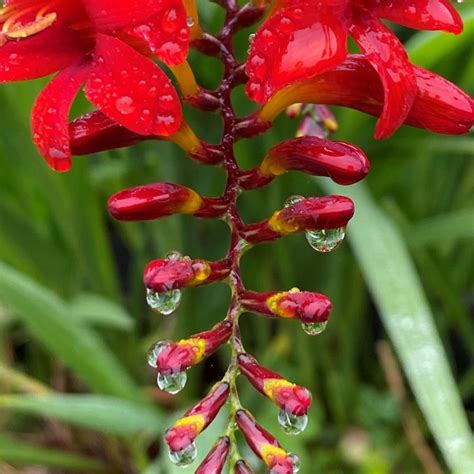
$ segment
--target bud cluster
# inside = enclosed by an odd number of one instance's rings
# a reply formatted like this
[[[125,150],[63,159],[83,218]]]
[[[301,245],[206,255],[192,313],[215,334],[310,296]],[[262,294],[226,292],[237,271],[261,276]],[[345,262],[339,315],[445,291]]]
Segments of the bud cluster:
[[[226,188],[220,197],[208,197],[180,184],[160,182],[118,191],[109,199],[108,210],[119,221],[147,221],[178,214],[226,221],[232,234],[227,254],[218,262],[188,257],[174,251],[149,263],[143,272],[147,303],[155,312],[168,316],[179,307],[183,289],[223,281],[229,285],[232,295],[226,316],[213,327],[178,341],[156,341],[149,354],[147,363],[156,371],[158,387],[174,395],[186,385],[187,371],[229,343],[232,356],[225,374],[201,401],[184,413],[165,433],[171,462],[184,467],[196,459],[195,439],[208,427],[225,404],[230,408],[227,427],[195,472],[202,474],[221,474],[226,463],[234,474],[248,474],[254,471],[239,453],[235,433],[239,429],[250,448],[273,474],[291,474],[299,471],[299,457],[285,450],[276,438],[264,429],[240,402],[236,382],[241,374],[257,392],[277,406],[279,424],[285,433],[297,435],[306,428],[312,400],[309,390],[260,365],[246,350],[240,336],[239,319],[244,312],[299,322],[307,335],[316,336],[325,330],[333,306],[325,295],[297,289],[257,292],[246,288],[241,277],[240,258],[253,246],[303,232],[310,246],[319,252],[331,252],[341,243],[355,210],[351,199],[338,195],[314,197],[292,196],[262,222],[244,223],[236,207],[240,193],[261,188],[285,173],[295,171],[328,178],[341,185],[351,185],[365,178],[371,165],[362,150],[348,143],[327,139],[338,124],[326,105],[347,106],[378,117],[376,138],[386,138],[404,123],[439,133],[460,134],[468,132],[474,123],[473,99],[444,78],[411,64],[400,42],[380,19],[387,19],[412,28],[442,30],[458,34],[462,29],[462,20],[447,0],[356,0],[302,0],[298,2],[255,0],[241,7],[235,0],[218,0],[225,13],[223,29],[215,36],[203,30],[194,0],[126,1],[57,0],[53,2],[9,0],[0,11],[0,82],[32,79],[58,72],[38,97],[32,116],[33,138],[40,152],[52,168],[63,173],[71,167],[71,155],[82,155],[129,146],[145,140],[169,140],[183,149],[191,159],[203,165],[224,167],[227,175]],[[286,110],[289,117],[301,117],[296,138],[286,139],[266,152],[258,166],[242,171],[233,152],[236,141],[268,131],[277,115]],[[221,114],[224,125],[222,140],[215,146],[201,141],[183,117],[182,102],[197,109]],[[224,64],[224,76],[213,92],[199,86],[186,59],[190,47],[200,54],[216,57]],[[232,89],[244,83],[247,95],[261,106],[246,118],[237,116],[231,102]],[[233,51],[235,33],[263,19],[262,24],[251,37],[248,58],[241,64]],[[70,106],[81,87],[96,110],[67,123]],[[152,57],[166,64],[177,82],[179,93]],[[347,39],[351,36],[363,54],[347,54]]]

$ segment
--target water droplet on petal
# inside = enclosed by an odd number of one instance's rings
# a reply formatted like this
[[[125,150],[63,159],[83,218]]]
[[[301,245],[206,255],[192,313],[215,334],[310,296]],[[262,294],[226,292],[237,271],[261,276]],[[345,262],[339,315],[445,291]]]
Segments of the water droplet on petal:
[[[125,115],[131,114],[135,111],[136,107],[132,98],[128,96],[124,96],[119,98],[116,100],[116,107],[119,112]]]
[[[187,26],[190,28],[192,28],[194,25],[195,24],[194,19],[192,16],[187,16],[186,21]]]
[[[191,444],[179,451],[169,451],[169,456],[172,463],[178,466],[185,467],[189,465],[196,459],[197,453],[197,449],[195,443],[191,443]]]
[[[153,368],[157,368],[157,359],[159,355],[165,348],[169,346],[171,342],[169,341],[159,341],[153,345],[149,351],[147,359],[148,365]]]
[[[334,229],[327,229],[311,231],[306,231],[306,237],[308,242],[313,249],[317,251],[322,253],[326,253],[331,251],[335,249],[343,240],[345,236],[345,227],[341,227]]]
[[[306,199],[302,196],[298,195],[294,195],[292,196],[291,196],[285,201],[284,206],[285,208],[289,207],[294,204],[300,201]]]
[[[292,435],[297,435],[303,432],[306,428],[308,423],[308,419],[307,415],[298,416],[288,412],[283,409],[279,412],[278,418],[278,422],[282,430],[286,433]]]
[[[178,308],[181,301],[181,290],[178,289],[165,292],[156,292],[148,287],[146,295],[146,299],[149,306],[152,310],[166,316],[171,314]]]
[[[157,379],[157,384],[160,389],[167,392],[172,395],[179,393],[185,386],[187,381],[187,373],[184,371],[173,374],[165,375],[158,372]]]
[[[302,324],[302,328],[307,335],[313,336],[321,334],[326,329],[327,325],[327,321],[323,322],[311,323],[304,323]]]
[[[293,473],[295,474],[299,472],[300,471],[301,463],[299,457],[294,453],[290,453],[289,452],[288,457],[291,461],[293,466]]]
[[[165,259],[169,261],[175,262],[180,260],[183,258],[180,252],[175,250],[172,250],[165,255]]]
[[[251,45],[254,40],[256,36],[256,35],[257,34],[253,33],[249,35],[249,42]]]

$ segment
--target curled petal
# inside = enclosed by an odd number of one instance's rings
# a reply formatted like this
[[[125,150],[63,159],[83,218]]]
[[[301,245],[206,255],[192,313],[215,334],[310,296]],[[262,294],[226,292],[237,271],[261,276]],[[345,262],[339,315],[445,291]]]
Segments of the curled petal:
[[[409,113],[418,92],[417,88],[416,77],[403,46],[395,35],[372,14],[362,9],[353,8],[353,22],[350,29],[352,36],[380,77],[384,90],[384,107],[377,124],[375,138],[384,138],[392,134],[405,120]]]
[[[271,400],[282,409],[289,413],[298,416],[306,415],[311,405],[311,393],[305,388],[292,383],[286,380],[279,374],[260,366],[254,358],[247,354],[240,354],[238,357],[239,367],[241,371],[258,391]]]
[[[304,323],[320,323],[328,320],[332,307],[330,300],[324,295],[318,293],[303,291],[296,289],[283,292],[269,292],[259,293],[247,291],[243,294],[241,302],[246,310],[270,316],[288,319],[297,319]]]
[[[425,30],[441,30],[457,34],[461,32],[463,28],[462,20],[460,16],[449,0],[363,0],[364,5],[368,10],[372,11],[375,15],[414,29]]]
[[[71,166],[71,154],[69,141],[68,116],[73,101],[90,71],[90,65],[86,63],[80,63],[63,70],[45,87],[37,99],[32,112],[32,121],[33,139],[40,152],[46,160],[50,167],[59,172],[64,172],[69,170]]]
[[[175,213],[192,214],[196,212],[202,205],[202,198],[195,192],[189,188],[171,183],[158,183],[156,184],[145,185],[120,191],[111,197],[108,202],[109,211],[114,218],[124,221],[131,221],[150,220],[171,215]]]
[[[118,39],[98,33],[94,63],[94,67],[86,86],[86,96],[100,110],[120,124],[134,132],[143,135],[155,135],[168,136],[176,132],[180,127],[182,119],[181,107],[177,94],[166,75],[151,61]]]
[[[69,129],[71,153],[74,155],[85,155],[113,149],[127,147],[144,140],[149,139],[159,139],[154,136],[147,137],[137,134],[125,128],[106,115],[99,111],[94,111],[74,119],[69,125]]]
[[[226,261],[214,262],[210,262],[203,260],[192,260],[188,258],[184,258],[176,261],[165,259],[155,260],[149,263],[145,269],[144,274],[144,282],[146,287],[158,292],[164,292],[185,287],[200,285],[223,279],[230,273],[230,267]]]
[[[236,420],[239,428],[245,438],[248,445],[254,452],[267,466],[270,470],[275,469],[279,471],[272,471],[284,474],[293,474],[293,464],[289,455],[280,445],[276,438],[257,424],[255,420],[250,413],[245,410],[239,410],[236,414]]]
[[[178,342],[169,344],[158,356],[156,365],[159,373],[165,375],[174,374],[186,370],[190,367],[199,363],[213,353],[223,344],[229,339],[232,331],[232,324],[228,321],[223,321],[215,326],[210,330],[202,332],[190,337],[189,339],[184,339]]]
[[[229,452],[230,446],[230,439],[226,436],[220,438],[202,462],[194,473],[198,474],[221,474]]]
[[[208,427],[216,417],[229,395],[229,383],[222,382],[215,385],[206,397],[186,412],[166,433],[165,440],[172,451],[178,452],[190,445],[200,433]]]
[[[335,66],[344,60],[347,53],[347,30],[342,17],[338,15],[336,10],[325,8],[315,9],[311,3],[303,2],[279,11],[268,19],[259,30],[254,38],[246,65],[246,70],[249,80],[246,87],[247,95],[252,99],[261,103],[265,101],[276,91],[289,84],[300,80],[309,78]]]

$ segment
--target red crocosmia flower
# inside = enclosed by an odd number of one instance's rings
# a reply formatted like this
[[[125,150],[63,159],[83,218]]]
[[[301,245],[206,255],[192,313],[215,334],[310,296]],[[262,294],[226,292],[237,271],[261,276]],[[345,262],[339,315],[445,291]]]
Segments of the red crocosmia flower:
[[[387,19],[412,28],[427,30],[443,30],[454,33],[462,32],[462,20],[447,0],[284,0],[277,2],[272,14],[256,34],[252,44],[246,70],[250,79],[247,85],[247,94],[256,101],[263,103],[284,86],[313,77],[342,63],[347,55],[347,40],[349,33],[380,76],[384,91],[384,103],[376,131],[376,138],[382,138],[388,136],[403,123],[409,112],[417,94],[417,83],[415,73],[402,44],[394,34],[379,19]]]
[[[154,135],[169,136],[180,128],[182,116],[179,99],[168,78],[146,55],[154,55],[171,67],[180,63],[188,56],[189,31],[186,25],[186,14],[181,0],[55,0],[7,0],[0,12],[0,82],[5,82],[34,79],[60,71],[38,97],[32,116],[34,141],[50,166],[57,171],[67,171],[71,165],[68,123],[67,119],[71,105],[80,88],[84,85],[87,98],[100,110],[119,124],[140,135]]]

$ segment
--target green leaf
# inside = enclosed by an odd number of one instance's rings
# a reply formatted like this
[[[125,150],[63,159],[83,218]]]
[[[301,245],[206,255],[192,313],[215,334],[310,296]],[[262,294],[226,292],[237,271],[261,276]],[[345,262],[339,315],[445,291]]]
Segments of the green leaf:
[[[133,327],[134,321],[128,313],[120,306],[114,302],[96,294],[80,293],[75,297],[70,306],[71,313],[83,322],[116,329],[129,330]]]
[[[51,291],[38,285],[34,281],[8,266],[0,261],[0,301],[15,311],[22,322],[36,339],[86,381],[93,390],[126,398],[133,398],[138,396],[136,386],[111,352],[97,334],[76,319],[69,316],[69,307]]]
[[[127,436],[136,435],[156,435],[162,432],[164,428],[162,418],[158,412],[147,404],[131,402],[108,396],[86,395],[2,395],[0,399],[0,407],[7,410],[40,416],[50,417],[71,424],[96,430],[103,433]]]
[[[348,234],[352,246],[361,269],[377,306],[386,330],[396,350],[418,403],[451,472],[462,474],[474,472],[474,446],[472,434],[441,342],[434,324],[432,315],[415,268],[408,252],[406,243],[399,230],[375,203],[368,189],[363,184],[345,188],[323,181],[322,186],[330,193],[339,193],[347,195],[355,201],[357,210],[355,217],[351,223]]]
[[[16,465],[25,465],[32,464],[70,470],[80,470],[81,472],[100,471],[104,469],[104,464],[96,460],[78,455],[57,450],[44,448],[31,445],[20,440],[11,438],[4,435],[0,435],[0,459],[8,463]]]

